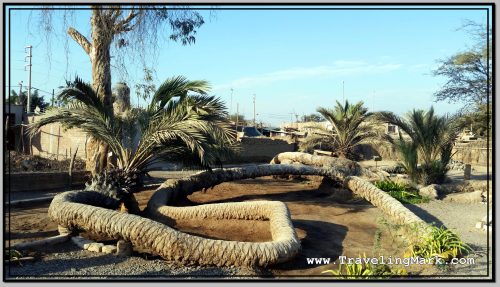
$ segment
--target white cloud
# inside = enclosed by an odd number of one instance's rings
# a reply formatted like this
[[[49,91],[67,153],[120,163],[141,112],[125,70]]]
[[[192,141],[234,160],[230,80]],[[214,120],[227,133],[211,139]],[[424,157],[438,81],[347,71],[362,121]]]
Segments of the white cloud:
[[[328,65],[312,67],[301,67],[275,71],[273,72],[236,79],[231,82],[214,86],[214,90],[219,90],[231,88],[254,87],[280,81],[284,81],[302,79],[316,77],[328,77],[350,75],[371,75],[391,72],[397,70],[402,66],[401,64],[385,63],[378,63],[372,64],[362,61],[336,61],[332,65]]]

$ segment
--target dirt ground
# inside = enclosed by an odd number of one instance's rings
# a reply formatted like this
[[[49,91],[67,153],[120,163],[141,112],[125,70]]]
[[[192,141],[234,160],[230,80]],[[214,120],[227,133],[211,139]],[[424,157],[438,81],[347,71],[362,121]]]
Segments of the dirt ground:
[[[403,251],[400,240],[389,234],[378,221],[382,216],[381,212],[367,202],[350,196],[350,192],[338,188],[334,188],[328,183],[321,184],[320,178],[302,179],[275,179],[271,177],[260,178],[221,184],[205,192],[200,191],[189,196],[186,205],[222,202],[261,200],[277,200],[285,202],[291,211],[293,223],[302,242],[302,250],[293,260],[270,268],[263,271],[275,276],[301,276],[322,275],[321,271],[338,268],[333,262],[341,255],[352,257],[365,254],[369,256],[383,254],[387,256],[401,256]],[[269,222],[263,221],[222,220],[191,220],[187,221],[178,221],[173,227],[186,232],[210,238],[257,242],[270,240]],[[34,207],[12,208],[10,212],[10,220],[5,221],[10,231],[5,237],[11,239],[11,244],[57,235],[57,225],[47,217],[48,204]],[[306,258],[331,258],[331,265],[314,264],[308,264]],[[135,194],[143,208],[153,191],[151,190]]]
[[[4,159],[6,166],[10,172],[23,172],[38,171],[36,172],[45,171],[68,171],[71,160],[69,158],[56,160],[56,158],[48,159],[50,158],[45,158],[35,155],[24,154],[19,152],[13,151],[9,151],[4,154]],[[85,161],[81,159],[76,158],[73,164],[73,170],[85,170]]]

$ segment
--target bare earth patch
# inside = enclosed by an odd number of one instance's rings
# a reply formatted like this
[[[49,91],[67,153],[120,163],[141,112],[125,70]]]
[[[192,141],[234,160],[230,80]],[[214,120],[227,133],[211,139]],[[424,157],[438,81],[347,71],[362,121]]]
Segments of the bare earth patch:
[[[307,180],[303,179],[277,179],[270,177],[260,178],[220,184],[212,189],[193,193],[183,205],[260,200],[275,200],[285,202],[291,211],[293,223],[302,242],[302,250],[293,260],[261,270],[257,273],[266,276],[321,276],[326,279],[333,279],[326,275],[322,275],[321,271],[338,268],[338,264],[332,264],[342,255],[353,257],[360,255],[373,256],[379,255],[401,257],[403,250],[401,242],[397,237],[390,235],[388,229],[380,224],[379,220],[382,216],[380,211],[365,201],[349,197],[345,190],[323,183],[318,179]],[[188,233],[215,239],[261,242],[270,240],[269,222],[265,221],[241,220],[183,220],[175,222],[173,227]],[[10,236],[11,244],[57,235],[57,225],[47,217],[48,203],[39,206],[19,208],[12,208],[6,222],[8,229],[10,224],[10,231],[6,236],[6,240]],[[143,209],[154,191],[150,190],[135,194]],[[425,275],[440,273],[436,268],[428,266],[424,268],[410,268],[410,270]],[[307,258],[330,258],[332,262],[328,265],[307,264]],[[54,252],[64,252],[49,248],[45,250],[36,250],[40,261]],[[71,242],[63,245],[72,246]],[[119,259],[120,263],[125,259]]]

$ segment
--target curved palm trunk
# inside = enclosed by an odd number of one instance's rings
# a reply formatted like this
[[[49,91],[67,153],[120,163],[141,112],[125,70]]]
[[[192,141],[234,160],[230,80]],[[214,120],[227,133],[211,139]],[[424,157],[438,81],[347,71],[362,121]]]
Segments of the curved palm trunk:
[[[271,160],[271,164],[279,164],[283,162],[292,163],[297,163],[330,169],[332,173],[334,173],[337,178],[343,180],[347,176],[362,176],[372,178],[372,177],[383,178],[383,175],[371,171],[360,166],[357,162],[344,158],[339,158],[324,156],[312,155],[307,153],[295,152],[285,152],[277,155]]]
[[[260,243],[217,240],[208,239],[183,233],[153,220],[92,205],[101,204],[107,200],[107,206],[113,207],[117,204],[98,192],[86,192],[67,192],[56,196],[52,202],[49,211],[50,218],[69,228],[88,230],[110,237],[123,239],[129,241],[134,245],[148,250],[169,260],[175,260],[185,264],[192,264],[226,266],[238,265],[251,266],[265,266],[282,262],[291,258],[297,254],[300,248],[300,244],[290,219],[290,214],[286,205],[280,202],[253,202],[231,203],[203,206],[204,212],[194,213],[214,218],[269,219],[273,241]]]
[[[221,183],[252,178],[267,176],[302,175],[315,175],[326,176],[341,181],[344,179],[343,174],[334,169],[319,168],[311,166],[301,165],[265,164],[261,165],[248,166],[241,168],[217,169],[210,171],[203,171],[186,178],[177,180],[173,179],[169,179],[158,188],[149,200],[146,211],[152,216],[157,216],[162,214],[159,210],[167,210],[161,208],[167,205],[175,205],[179,199],[184,198],[196,191],[213,187]]]
[[[302,165],[270,164],[250,166],[242,168],[220,169],[201,172],[189,177],[178,180],[168,180],[157,189],[148,203],[146,213],[155,218],[170,222],[180,219],[208,218],[223,219],[269,220],[273,240],[269,242],[243,242],[208,239],[183,233],[158,222],[135,215],[118,212],[107,208],[117,209],[118,201],[100,193],[91,191],[67,192],[56,196],[50,205],[49,216],[63,227],[72,230],[78,229],[89,230],[112,238],[130,241],[134,245],[170,260],[175,260],[185,264],[228,266],[234,265],[265,266],[290,260],[299,252],[300,244],[292,224],[290,212],[284,203],[269,201],[211,204],[189,207],[180,207],[172,206],[181,198],[201,189],[212,187],[223,182],[266,176],[278,175],[320,175],[343,181],[346,186],[381,209],[384,214],[398,223],[416,226],[425,234],[425,223],[396,200],[367,181],[358,177],[349,175],[362,173],[358,166],[352,164],[348,165],[346,161],[327,157],[320,158],[298,153],[279,154],[273,161],[277,164],[286,157],[326,166],[318,167]]]
[[[382,210],[384,214],[389,216],[396,224],[424,224],[425,222],[407,208],[400,202],[390,195],[369,182],[356,176],[349,176],[344,180],[344,185],[354,193],[362,197],[374,205]]]

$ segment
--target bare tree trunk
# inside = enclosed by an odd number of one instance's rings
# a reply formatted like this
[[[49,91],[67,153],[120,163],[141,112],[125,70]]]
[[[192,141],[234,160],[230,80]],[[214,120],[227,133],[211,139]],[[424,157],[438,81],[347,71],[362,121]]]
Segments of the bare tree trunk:
[[[91,21],[91,29],[92,44],[86,47],[81,44],[84,49],[90,57],[92,68],[92,85],[94,90],[97,91],[98,96],[103,100],[105,106],[112,109],[111,90],[111,68],[110,47],[114,35],[110,25],[110,19],[104,15],[99,8],[93,7]],[[88,155],[86,159],[86,169],[91,171],[93,175],[97,174],[107,167],[107,156],[109,149],[107,143],[98,141],[95,139],[91,138],[88,147]],[[98,154],[96,163],[96,152]]]

